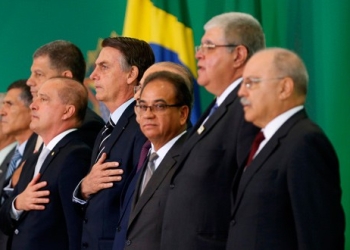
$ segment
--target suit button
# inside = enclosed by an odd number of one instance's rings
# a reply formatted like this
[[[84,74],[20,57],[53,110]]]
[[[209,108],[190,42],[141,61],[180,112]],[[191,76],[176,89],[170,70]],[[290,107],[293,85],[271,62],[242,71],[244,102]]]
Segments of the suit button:
[[[230,223],[231,226],[234,226],[236,223],[235,219],[234,221],[233,219]]]
[[[88,244],[89,243],[86,242],[82,243],[83,248],[88,248]]]
[[[171,183],[173,184],[170,184],[170,189],[174,189],[175,188],[175,184]]]
[[[126,243],[127,246],[130,246],[131,244],[131,240],[127,240]]]
[[[121,227],[119,225],[117,228],[118,233],[119,232],[121,231]]]
[[[17,229],[16,228],[14,232],[17,236],[19,234],[19,230]]]
[[[88,221],[88,219],[86,218],[84,218],[83,222],[86,224]]]

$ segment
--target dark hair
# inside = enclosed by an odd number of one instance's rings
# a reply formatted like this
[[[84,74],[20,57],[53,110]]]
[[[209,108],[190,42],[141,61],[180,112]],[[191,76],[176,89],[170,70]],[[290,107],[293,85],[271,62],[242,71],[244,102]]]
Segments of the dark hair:
[[[12,89],[20,89],[21,91],[20,98],[28,108],[32,102],[32,95],[30,91],[30,87],[26,85],[27,79],[21,79],[16,81],[15,81],[8,86],[7,91],[8,91]]]
[[[155,61],[154,53],[153,53],[152,49],[148,43],[142,40],[137,39],[128,37],[113,37],[104,39],[102,43],[102,47],[111,47],[119,50],[124,57],[124,63],[122,60],[121,65],[124,70],[128,69],[132,66],[136,66],[139,71],[137,78],[138,82],[140,81],[143,75],[147,68],[151,66]]]
[[[72,72],[73,78],[82,83],[83,83],[85,76],[86,69],[86,65],[83,54],[79,48],[71,42],[62,40],[57,40],[46,44],[37,49],[34,54],[33,58],[44,56],[48,56],[50,60],[50,67],[58,70],[62,72],[66,70],[70,70]]]
[[[190,91],[187,84],[186,79],[180,75],[179,74],[168,71],[159,71],[153,73],[146,77],[143,86],[141,90],[141,95],[142,95],[143,90],[147,84],[155,80],[163,80],[169,83],[174,87],[175,93],[175,103],[178,104],[187,106],[189,108],[189,112],[188,116],[187,121],[190,119],[192,100],[193,100],[193,96]]]

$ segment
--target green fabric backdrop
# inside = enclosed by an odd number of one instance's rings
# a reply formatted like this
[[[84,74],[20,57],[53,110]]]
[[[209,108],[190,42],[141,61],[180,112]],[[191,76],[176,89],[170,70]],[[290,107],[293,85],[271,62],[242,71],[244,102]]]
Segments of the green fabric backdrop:
[[[266,33],[267,46],[277,46],[284,47],[294,50],[304,59],[310,75],[310,82],[307,106],[308,113],[325,131],[333,143],[340,158],[343,194],[343,203],[347,217],[350,213],[350,158],[349,154],[350,138],[347,128],[350,123],[350,69],[348,61],[350,54],[350,34],[349,30],[350,16],[350,1],[346,0],[331,1],[325,0],[231,0],[187,0],[190,13],[189,20],[194,33],[195,44],[199,44],[203,31],[202,26],[212,16],[223,12],[234,11],[241,11],[250,13],[260,20]],[[91,63],[93,57],[89,56],[96,50],[99,38],[105,38],[113,32],[122,34],[125,9],[127,0],[105,0],[101,2],[90,0],[62,0],[58,1],[48,0],[26,0],[8,1],[2,0],[0,4],[0,91],[3,92],[10,83],[16,79],[28,77],[31,60],[31,56],[35,49],[43,44],[56,39],[64,39],[72,41],[84,51],[87,59]],[[213,97],[201,88],[201,97],[203,110],[209,103]],[[350,230],[346,231],[346,249],[350,249]]]

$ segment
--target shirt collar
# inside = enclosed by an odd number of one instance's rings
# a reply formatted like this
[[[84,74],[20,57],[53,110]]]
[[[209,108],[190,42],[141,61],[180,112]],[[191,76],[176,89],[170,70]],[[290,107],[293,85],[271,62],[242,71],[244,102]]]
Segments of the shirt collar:
[[[243,78],[239,78],[236,80],[227,87],[221,95],[216,97],[216,102],[218,106],[220,106],[231,92],[241,83],[242,79]]]
[[[59,141],[69,133],[73,132],[74,131],[78,129],[75,128],[71,128],[73,129],[69,129],[59,134],[52,139],[48,144],[49,145],[45,145],[44,143],[44,147],[48,148],[50,151],[56,146]]]
[[[117,125],[117,123],[122,115],[126,109],[134,100],[134,98],[131,98],[120,106],[111,114],[111,118],[115,125],[116,123]]]

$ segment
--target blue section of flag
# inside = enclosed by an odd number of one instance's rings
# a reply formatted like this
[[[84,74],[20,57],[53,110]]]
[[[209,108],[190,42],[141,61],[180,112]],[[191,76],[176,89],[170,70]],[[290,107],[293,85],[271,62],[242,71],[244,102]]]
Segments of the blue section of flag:
[[[150,43],[150,45],[155,55],[156,61],[156,62],[169,61],[176,63],[181,64],[187,67],[186,65],[185,65],[180,61],[177,53],[167,49],[162,46],[158,44]],[[195,124],[199,118],[201,114],[200,97],[199,91],[199,87],[197,82],[194,77],[193,84],[194,90],[193,88],[194,94],[194,101],[191,113],[191,120],[192,124]]]

